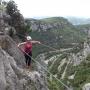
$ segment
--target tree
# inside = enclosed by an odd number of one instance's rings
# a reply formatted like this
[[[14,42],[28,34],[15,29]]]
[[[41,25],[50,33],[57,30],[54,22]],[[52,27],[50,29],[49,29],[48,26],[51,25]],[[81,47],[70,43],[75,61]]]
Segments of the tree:
[[[13,1],[9,1],[7,4],[6,9],[7,15],[8,13],[11,17],[12,18],[8,21],[9,25],[10,25],[15,28],[17,33],[24,34],[25,34],[25,30],[26,28],[24,18],[22,15],[21,13],[20,15],[19,9],[18,11],[17,6],[15,2]]]

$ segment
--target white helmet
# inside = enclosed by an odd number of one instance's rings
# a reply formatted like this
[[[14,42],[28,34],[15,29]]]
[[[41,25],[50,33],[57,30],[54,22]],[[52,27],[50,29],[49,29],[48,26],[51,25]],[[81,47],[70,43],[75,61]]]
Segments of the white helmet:
[[[31,36],[27,36],[26,39],[28,40],[32,40]]]

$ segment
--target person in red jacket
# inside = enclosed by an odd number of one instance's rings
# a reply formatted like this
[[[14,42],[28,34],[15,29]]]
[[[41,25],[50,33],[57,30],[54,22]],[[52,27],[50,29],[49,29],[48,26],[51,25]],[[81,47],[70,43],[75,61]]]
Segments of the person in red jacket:
[[[31,65],[32,53],[32,44],[36,44],[34,43],[40,44],[40,42],[38,41],[31,40],[33,39],[29,36],[26,37],[26,42],[20,43],[19,42],[18,47],[22,45],[24,45],[23,52],[25,56],[26,62],[26,67],[31,70]]]

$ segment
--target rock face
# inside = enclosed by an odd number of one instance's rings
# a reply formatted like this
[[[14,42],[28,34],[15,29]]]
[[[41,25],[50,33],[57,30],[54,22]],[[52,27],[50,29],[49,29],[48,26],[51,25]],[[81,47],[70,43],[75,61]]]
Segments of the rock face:
[[[0,90],[48,90],[47,83],[46,79],[45,81],[45,76],[44,74],[39,72],[39,70],[35,71],[37,70],[31,71],[33,72],[29,72],[24,68],[25,66],[25,61],[24,63],[25,59],[23,53],[18,49],[15,43],[9,36],[5,36],[1,35],[0,38],[0,47],[1,45],[0,52]],[[36,67],[38,68],[37,65]]]
[[[86,42],[84,42],[83,49],[79,52],[77,54],[71,53],[70,58],[72,60],[71,64],[72,62],[74,66],[76,66],[80,64],[80,63],[86,59],[86,58],[90,53],[90,45]]]
[[[82,89],[83,90],[90,90],[90,83],[88,83],[84,85]]]
[[[19,49],[18,47],[17,49],[17,44],[12,40],[14,39],[12,39],[7,35],[3,36],[5,35],[1,35],[0,38],[0,44],[3,50],[4,49],[7,53],[8,51],[8,54],[14,58],[18,66],[19,64],[20,67],[24,67],[25,65],[25,61],[24,63],[25,59],[23,54]]]
[[[50,22],[48,19],[48,22],[43,20],[39,21],[41,20],[31,19],[26,20],[27,23],[30,23],[32,31],[45,31],[53,29],[59,29],[57,28],[62,29],[63,29],[64,26],[69,25],[71,24],[65,19],[61,17],[54,17],[54,21],[53,19],[51,23],[51,19]],[[60,20],[60,21],[59,22],[59,20]]]

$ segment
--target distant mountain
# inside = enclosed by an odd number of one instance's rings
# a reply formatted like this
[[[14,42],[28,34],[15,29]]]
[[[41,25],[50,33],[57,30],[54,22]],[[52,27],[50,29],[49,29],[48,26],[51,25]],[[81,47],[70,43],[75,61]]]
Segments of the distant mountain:
[[[66,17],[68,20],[70,22],[74,25],[86,24],[90,24],[90,18],[83,18],[71,17]]]

